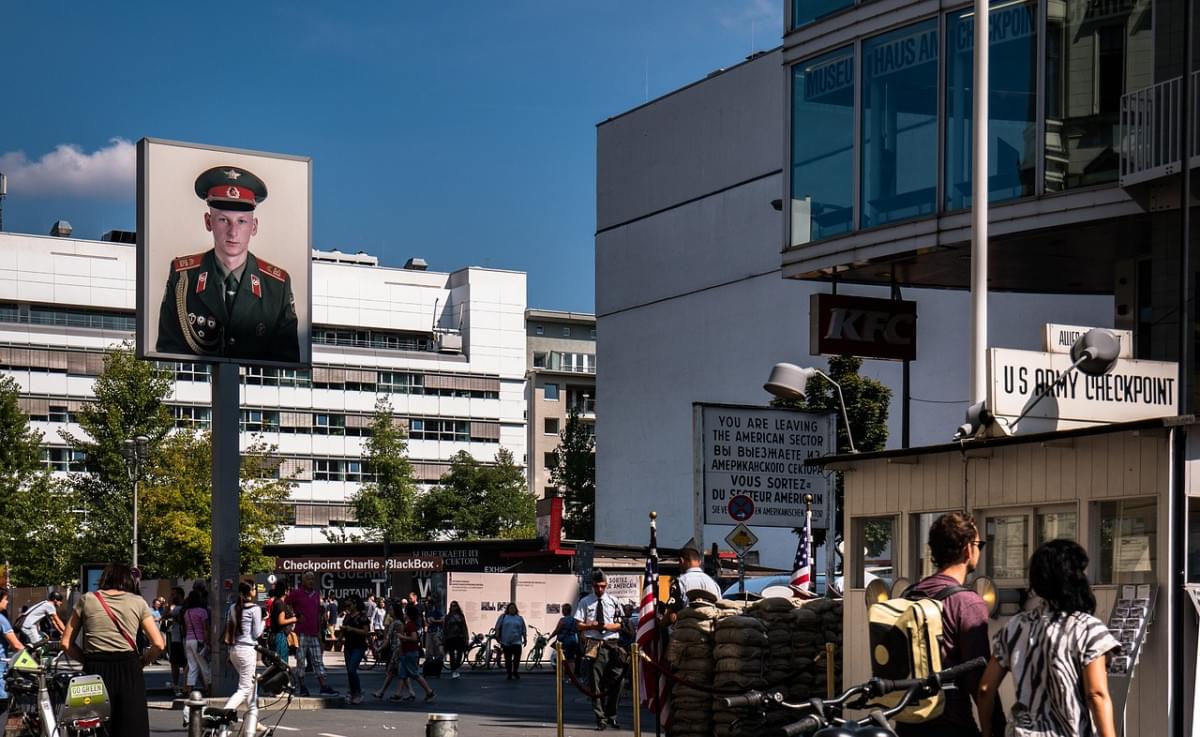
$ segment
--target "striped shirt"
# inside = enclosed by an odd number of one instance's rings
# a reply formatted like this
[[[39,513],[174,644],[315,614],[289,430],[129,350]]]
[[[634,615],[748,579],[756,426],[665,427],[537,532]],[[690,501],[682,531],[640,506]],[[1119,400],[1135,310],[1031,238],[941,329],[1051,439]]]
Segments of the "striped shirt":
[[[1013,617],[994,637],[992,651],[999,664],[1013,674],[1015,691],[1011,723],[1016,735],[1023,737],[1093,737],[1097,732],[1084,698],[1082,675],[1085,666],[1120,646],[1105,624],[1093,616],[1082,612],[1058,614],[1043,605]]]

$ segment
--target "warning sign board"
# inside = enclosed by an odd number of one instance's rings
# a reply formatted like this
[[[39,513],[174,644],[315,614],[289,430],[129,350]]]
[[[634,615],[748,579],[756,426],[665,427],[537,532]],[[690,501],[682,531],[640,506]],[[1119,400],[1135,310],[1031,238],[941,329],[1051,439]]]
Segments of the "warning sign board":
[[[832,487],[822,468],[810,463],[809,459],[835,453],[835,414],[702,403],[698,408],[698,493],[702,498],[704,524],[737,524],[753,520],[753,525],[771,527],[798,527],[804,524],[805,494],[813,494],[813,528],[827,528],[831,505]]]

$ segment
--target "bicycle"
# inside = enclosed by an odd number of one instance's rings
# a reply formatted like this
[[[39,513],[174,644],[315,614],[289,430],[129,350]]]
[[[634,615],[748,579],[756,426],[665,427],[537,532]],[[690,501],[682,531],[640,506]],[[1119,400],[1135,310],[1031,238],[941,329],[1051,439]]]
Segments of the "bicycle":
[[[464,662],[469,662],[471,669],[489,669],[500,662],[500,651],[498,645],[493,646],[492,642],[495,636],[494,628],[486,634],[476,633],[473,637],[464,657]]]
[[[281,660],[273,650],[257,644],[255,648],[267,666],[263,673],[255,676],[255,690],[251,697],[257,699],[262,693],[271,696],[286,694],[287,703],[281,711],[276,723],[263,731],[261,737],[273,737],[294,697],[295,689],[287,664]],[[234,737],[242,730],[234,728],[238,721],[238,709],[230,709],[200,706],[201,730],[202,737]]]
[[[548,642],[548,637],[535,626],[529,625],[528,629],[533,630],[536,635],[534,644],[530,652],[526,662],[526,666],[527,670],[532,670],[536,668],[541,668],[543,658]]]
[[[907,679],[895,680],[876,678],[848,689],[837,698],[826,700],[817,698],[798,704],[784,701],[782,693],[752,691],[740,696],[722,698],[725,708],[739,708],[748,707],[762,709],[775,706],[794,711],[810,710],[814,712],[780,729],[782,737],[897,737],[887,720],[905,709],[913,699],[931,696],[958,677],[985,667],[987,662],[983,657],[940,671],[922,679]],[[897,691],[905,692],[899,702],[891,708],[883,709],[869,702],[873,699]],[[840,716],[843,708],[862,709],[872,708],[868,716],[858,720],[848,720]]]
[[[61,660],[67,657],[60,643],[43,640],[29,646],[17,654],[5,676],[7,687],[21,716],[20,737],[88,737],[106,733],[111,711],[106,685],[99,675],[83,675],[62,666]]]

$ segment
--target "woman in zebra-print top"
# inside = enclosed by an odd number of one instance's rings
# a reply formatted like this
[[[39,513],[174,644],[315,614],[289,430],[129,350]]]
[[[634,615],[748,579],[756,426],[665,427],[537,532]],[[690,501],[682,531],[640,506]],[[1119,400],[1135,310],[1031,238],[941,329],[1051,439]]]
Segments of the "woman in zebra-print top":
[[[1054,540],[1041,545],[1029,559],[1029,585],[1043,601],[1037,607],[1014,616],[993,638],[992,657],[979,685],[979,705],[984,737],[990,737],[991,714],[996,706],[996,691],[1009,670],[1014,674],[1016,696],[1009,723],[1009,734],[1021,737],[1116,737],[1113,713],[1107,682],[1107,656],[1121,646],[1104,624],[1093,615],[1097,604],[1085,574],[1089,558],[1081,546],[1070,540]]]

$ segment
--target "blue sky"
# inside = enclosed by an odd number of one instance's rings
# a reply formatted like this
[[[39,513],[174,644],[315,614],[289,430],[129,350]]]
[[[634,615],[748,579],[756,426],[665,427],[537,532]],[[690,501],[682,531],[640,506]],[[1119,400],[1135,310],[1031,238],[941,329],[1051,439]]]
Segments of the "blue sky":
[[[442,2],[248,2],[236,6],[162,2],[7,2],[0,11],[0,44],[6,60],[0,109],[0,171],[10,176],[3,214],[5,231],[45,233],[56,219],[68,219],[79,237],[95,238],[109,229],[134,229],[134,142],[145,136],[311,156],[314,163],[313,246],[373,253],[388,265],[401,265],[408,256],[423,256],[435,271],[482,265],[528,271],[530,307],[589,311],[593,310],[595,124],[779,43],[783,0],[651,0]]]

